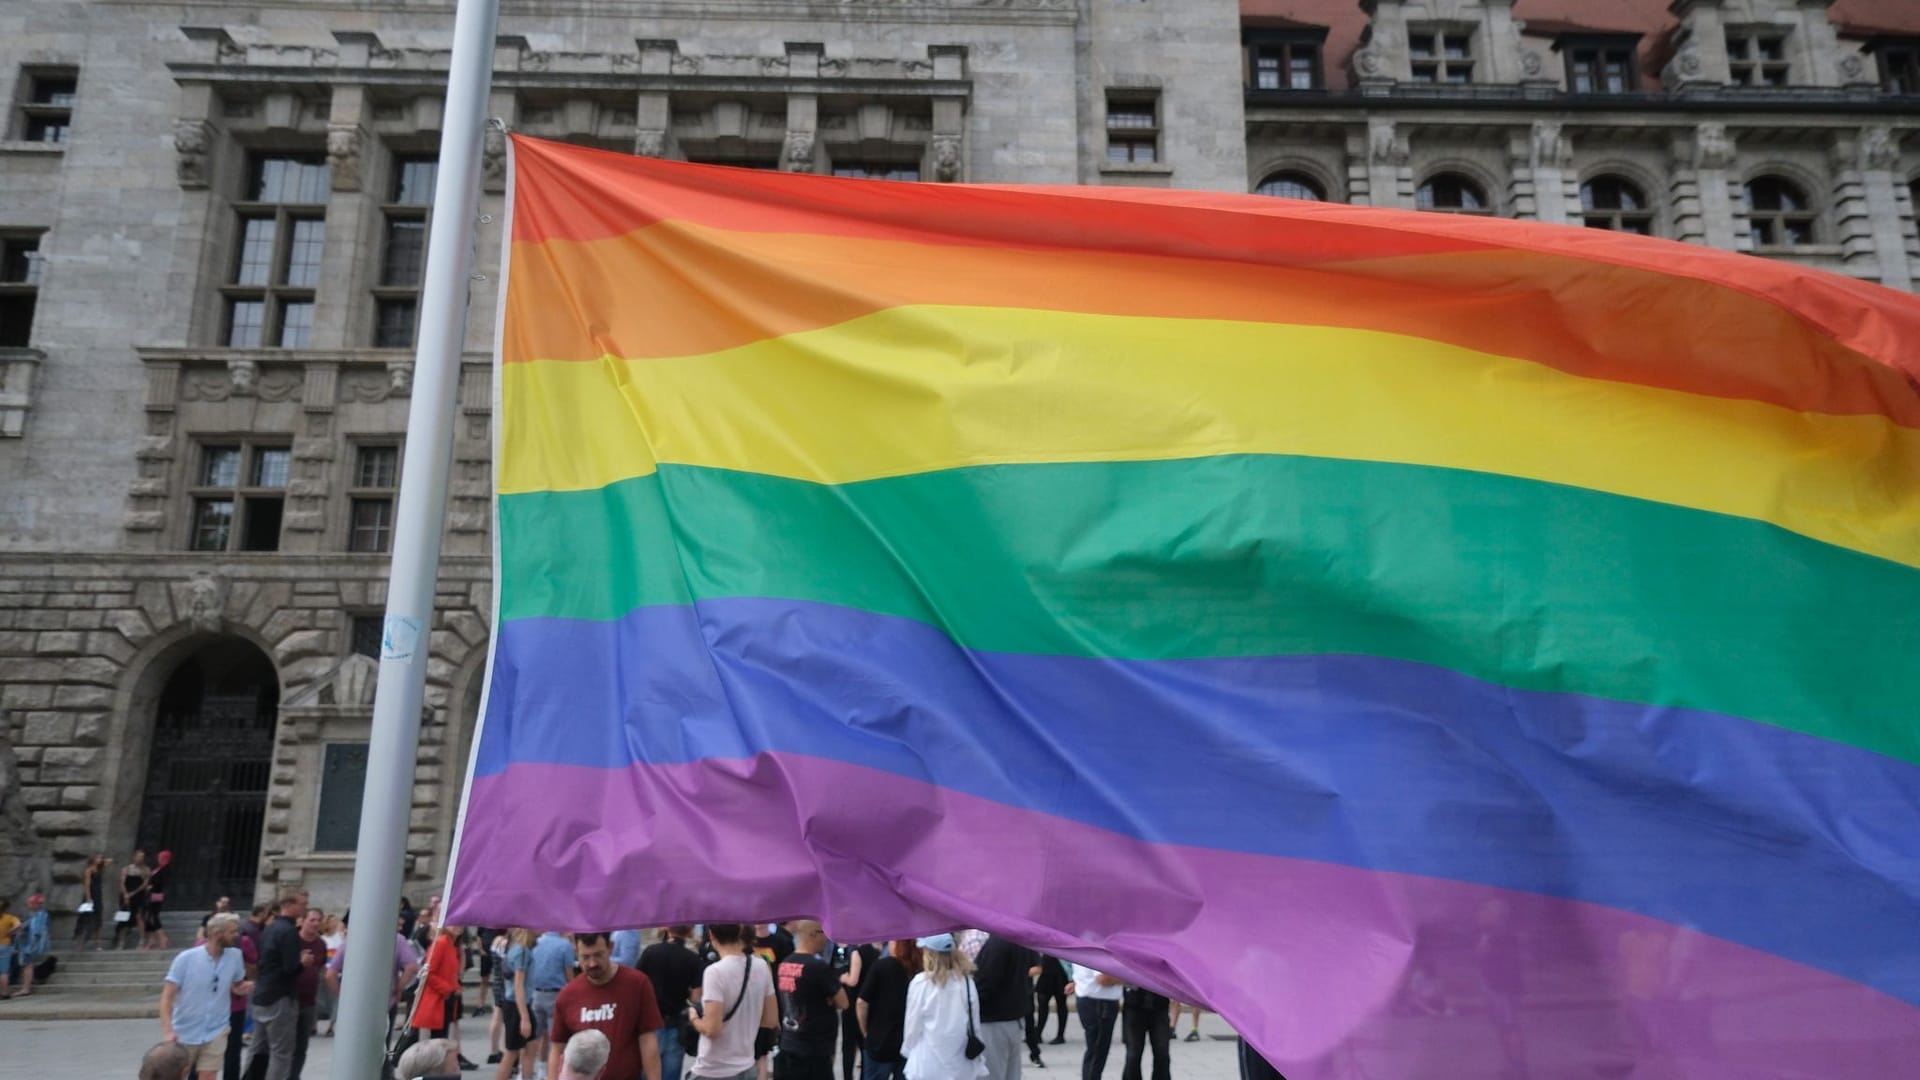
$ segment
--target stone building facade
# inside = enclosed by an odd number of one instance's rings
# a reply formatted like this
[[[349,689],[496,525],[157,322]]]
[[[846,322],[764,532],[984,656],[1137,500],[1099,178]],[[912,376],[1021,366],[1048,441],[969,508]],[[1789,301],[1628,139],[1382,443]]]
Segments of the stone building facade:
[[[0,894],[51,885],[56,910],[72,910],[85,857],[167,847],[179,858],[178,905],[302,882],[329,908],[348,894],[398,464],[405,450],[413,326],[451,28],[450,4],[322,0],[296,5],[39,0],[0,7],[0,70],[14,78],[0,146]],[[1920,0],[1257,0],[504,0],[491,111],[516,130],[627,152],[747,166],[916,180],[1166,185],[1478,213],[1645,231],[1911,288],[1920,268],[1912,192],[1920,174]],[[504,176],[499,138],[490,140],[429,682],[408,838],[410,891],[431,893],[442,875],[478,703],[487,641],[491,328]]]

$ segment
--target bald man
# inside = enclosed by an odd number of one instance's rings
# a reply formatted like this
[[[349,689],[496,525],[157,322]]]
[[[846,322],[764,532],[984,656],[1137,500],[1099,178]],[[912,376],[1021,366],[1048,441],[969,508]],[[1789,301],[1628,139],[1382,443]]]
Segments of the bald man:
[[[779,1054],[773,1059],[776,1080],[833,1080],[833,1061],[840,1011],[847,1007],[847,994],[824,956],[828,941],[818,920],[802,919],[789,924],[795,940],[795,950],[777,964],[775,986],[781,1020]]]

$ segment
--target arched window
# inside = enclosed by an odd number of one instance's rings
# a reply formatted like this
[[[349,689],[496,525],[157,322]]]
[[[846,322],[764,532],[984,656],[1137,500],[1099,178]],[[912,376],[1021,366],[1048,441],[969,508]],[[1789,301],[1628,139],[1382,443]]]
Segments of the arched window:
[[[1776,176],[1760,176],[1749,182],[1744,189],[1753,245],[1758,248],[1804,245],[1814,243],[1816,214],[1804,190],[1789,180]]]
[[[1492,213],[1492,206],[1483,189],[1472,180],[1458,173],[1438,173],[1418,187],[1416,206],[1422,210],[1469,214],[1487,215]]]
[[[1307,175],[1297,172],[1281,172],[1268,177],[1256,187],[1255,193],[1267,196],[1314,201],[1325,201],[1325,193],[1319,184]]]
[[[1653,212],[1642,190],[1632,182],[1616,175],[1600,175],[1580,185],[1580,194],[1584,224],[1589,227],[1646,235],[1652,234]]]

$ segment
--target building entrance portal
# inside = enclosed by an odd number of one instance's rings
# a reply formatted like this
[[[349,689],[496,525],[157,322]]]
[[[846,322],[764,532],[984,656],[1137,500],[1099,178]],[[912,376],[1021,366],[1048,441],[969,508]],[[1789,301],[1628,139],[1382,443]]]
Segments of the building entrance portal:
[[[138,838],[153,864],[162,849],[173,852],[172,880],[167,883],[165,906],[174,911],[206,910],[221,895],[232,897],[236,910],[246,910],[255,888],[279,697],[277,673],[267,656],[247,641],[225,638],[209,642],[183,660],[162,692],[155,722]]]

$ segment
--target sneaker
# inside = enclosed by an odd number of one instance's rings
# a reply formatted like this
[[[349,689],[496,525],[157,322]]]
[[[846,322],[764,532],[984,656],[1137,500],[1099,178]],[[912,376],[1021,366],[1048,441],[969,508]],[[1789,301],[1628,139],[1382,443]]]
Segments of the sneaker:
[[[472,1071],[478,1068],[478,1065],[465,1058],[464,1055],[458,1055],[458,1066],[461,1071]]]
[[[1057,1036],[1048,1042],[1051,1045],[1064,1045],[1067,1041],[1064,1036],[1064,1034]]]
[[[1200,1041],[1201,1037],[1199,1032],[1197,1030],[1193,1030],[1186,1035],[1184,1041],[1189,1042]]]
[[[493,1052],[486,1060],[486,1064],[496,1064],[501,1060],[503,1056],[501,1052]]]

